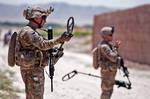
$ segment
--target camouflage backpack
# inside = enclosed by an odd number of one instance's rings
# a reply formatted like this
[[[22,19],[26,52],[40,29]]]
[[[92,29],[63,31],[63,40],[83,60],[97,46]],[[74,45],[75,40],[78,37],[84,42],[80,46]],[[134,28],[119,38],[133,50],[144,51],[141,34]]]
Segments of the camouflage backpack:
[[[101,50],[100,45],[99,43],[97,47],[93,49],[92,53],[93,55],[93,66],[95,69],[99,69],[97,68],[101,67],[101,55],[100,48]]]
[[[9,45],[8,54],[8,65],[12,67],[15,65],[15,50],[16,42],[17,32],[14,32],[12,36],[11,37]]]
[[[21,32],[21,31],[17,34],[15,31],[11,37],[10,44],[9,43],[8,58],[8,65],[12,67],[15,65],[20,66],[24,65],[23,66],[24,68],[28,68],[34,65],[35,63],[36,65],[36,61],[39,65],[41,65],[43,58],[43,53],[39,50],[30,51],[28,50],[21,50],[22,46],[20,42],[19,36]]]

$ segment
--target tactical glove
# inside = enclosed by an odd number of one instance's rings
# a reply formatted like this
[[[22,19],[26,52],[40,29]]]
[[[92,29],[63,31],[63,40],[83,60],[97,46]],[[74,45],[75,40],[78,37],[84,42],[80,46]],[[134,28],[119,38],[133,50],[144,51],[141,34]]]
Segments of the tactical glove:
[[[58,42],[62,43],[66,41],[69,41],[73,35],[66,32],[65,32],[61,35],[62,36],[58,38]]]

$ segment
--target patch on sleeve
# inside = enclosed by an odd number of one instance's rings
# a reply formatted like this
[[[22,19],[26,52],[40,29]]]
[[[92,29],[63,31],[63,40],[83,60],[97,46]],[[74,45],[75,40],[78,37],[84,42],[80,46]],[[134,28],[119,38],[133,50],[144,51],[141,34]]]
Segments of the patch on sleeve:
[[[42,41],[44,39],[42,37],[37,34],[39,33],[33,32],[31,38],[34,43]]]

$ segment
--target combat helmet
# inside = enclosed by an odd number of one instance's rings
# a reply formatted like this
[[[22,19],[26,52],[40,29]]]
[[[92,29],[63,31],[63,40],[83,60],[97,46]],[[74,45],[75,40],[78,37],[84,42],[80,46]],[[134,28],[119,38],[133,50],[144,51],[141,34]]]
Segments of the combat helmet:
[[[114,27],[112,26],[106,26],[102,28],[100,33],[102,34],[100,35],[110,35],[114,33]]]
[[[28,20],[41,17],[44,16],[49,16],[47,15],[52,14],[50,13],[54,11],[54,10],[51,6],[50,8],[46,10],[42,8],[34,6],[33,7],[29,7],[23,11],[23,16]]]

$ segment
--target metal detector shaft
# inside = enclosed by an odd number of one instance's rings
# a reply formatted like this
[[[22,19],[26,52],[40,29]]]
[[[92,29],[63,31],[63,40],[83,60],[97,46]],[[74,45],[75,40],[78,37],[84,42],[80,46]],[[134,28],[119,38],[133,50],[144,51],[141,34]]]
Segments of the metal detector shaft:
[[[88,73],[79,72],[76,70],[72,70],[74,71],[70,72],[62,77],[62,80],[65,81],[66,81],[72,78],[76,75],[79,74],[86,75],[98,78],[103,78],[100,76],[95,75]]]
[[[74,77],[75,75],[80,74],[89,76],[99,78],[103,78],[100,76],[94,75],[89,73],[79,72],[76,70],[74,70],[68,73],[62,77],[62,81],[66,81]],[[129,89],[131,89],[131,84],[129,79],[129,83],[125,82],[126,81],[115,80],[115,85],[116,85],[119,87],[117,88],[122,87]]]
[[[101,76],[93,75],[94,74],[80,72],[77,71],[78,74],[81,74],[90,76],[98,78],[103,78]]]

